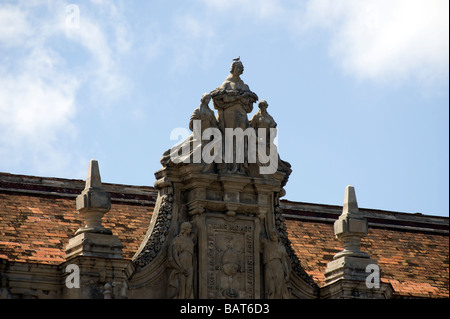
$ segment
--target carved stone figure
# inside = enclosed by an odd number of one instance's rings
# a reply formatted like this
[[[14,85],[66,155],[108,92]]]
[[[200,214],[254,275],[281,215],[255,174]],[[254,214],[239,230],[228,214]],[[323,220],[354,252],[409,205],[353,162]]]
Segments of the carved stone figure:
[[[240,60],[236,59],[231,66],[230,74],[220,86],[211,92],[214,103],[214,108],[218,109],[218,120],[220,129],[224,132],[224,128],[242,128],[244,131],[249,125],[247,114],[251,112],[253,108],[253,103],[257,101],[258,97],[254,92],[250,91],[249,87],[240,77],[244,70],[244,66]]]
[[[193,237],[194,236],[191,232],[193,226],[188,222],[182,223],[180,233],[174,238],[169,256],[169,263],[173,269],[170,275],[169,281],[171,286],[175,288],[177,292],[174,297],[176,299],[193,299],[194,297],[193,285],[194,271],[194,249],[195,243]]]
[[[222,293],[225,298],[235,298],[239,296],[239,293],[234,289],[233,282],[234,277],[241,269],[238,260],[239,259],[238,254],[234,250],[231,241],[227,243],[227,248],[222,257],[222,264],[220,268],[222,269],[224,273],[228,278],[226,287]]]
[[[248,88],[250,87],[239,77],[243,74],[244,67],[240,59],[236,58],[231,65],[230,73],[223,83],[217,88],[210,93],[214,103],[214,108],[218,110],[217,118],[219,127],[222,133],[226,134],[226,129],[241,129],[244,131],[250,126],[247,115],[253,110],[253,104],[258,100],[258,96]],[[244,161],[240,163],[236,163],[236,151],[239,147],[236,140],[236,144],[233,148],[233,163],[227,162],[224,171],[242,174],[248,173],[248,142],[244,142]]]
[[[202,136],[204,131],[209,128],[218,128],[218,124],[214,112],[210,109],[208,105],[211,99],[211,95],[208,93],[204,93],[201,98],[201,103],[194,111],[190,118],[189,125],[189,129],[194,132],[184,141],[179,145],[168,150],[164,153],[160,163],[164,166],[169,166],[171,161],[177,163],[201,163],[203,159],[202,153],[202,149],[204,145],[209,143],[208,148],[212,148],[216,147],[221,153],[222,145],[215,145],[214,140],[211,144],[209,139],[202,140]],[[212,165],[207,165],[204,170],[205,171],[210,169]],[[222,154],[214,154],[216,155],[220,155],[220,159]]]
[[[255,113],[250,121],[250,125],[256,130],[259,128],[264,128],[266,133],[266,145],[270,145],[273,141],[276,136],[270,136],[270,128],[276,128],[277,124],[271,115],[267,112],[268,104],[266,100],[262,100],[258,103],[259,111]],[[262,137],[257,136],[261,139]]]
[[[204,130],[211,127],[217,128],[218,127],[216,118],[214,112],[210,109],[208,105],[211,99],[211,95],[208,93],[204,93],[201,98],[201,103],[199,107],[195,109],[190,119],[189,128],[192,132],[194,130],[193,121],[196,120],[201,120],[201,132],[203,133]]]
[[[290,295],[286,285],[289,280],[290,272],[290,261],[284,246],[279,240],[279,235],[275,232],[270,232],[270,240],[263,238],[261,240],[263,247],[263,255],[264,273],[266,296],[267,299],[288,299]]]
[[[270,130],[277,128],[277,124],[273,117],[267,112],[268,104],[266,100],[262,100],[258,103],[259,111],[255,113],[250,122],[251,127],[258,133],[258,128],[264,128],[266,133],[265,137],[260,136],[257,136],[258,140],[262,142],[264,137],[265,138],[266,148],[266,155],[268,156],[277,154],[278,159],[276,165],[277,163],[277,170],[286,173],[285,177],[283,181],[282,185],[285,185],[290,174],[292,172],[290,163],[282,160],[281,159],[278,153],[277,147],[274,143],[274,139],[276,138],[277,134],[277,130]],[[275,158],[271,158],[273,159],[268,163],[273,165],[275,162]],[[260,157],[259,154],[257,157],[258,165],[262,165],[259,161]]]
[[[273,142],[276,136],[276,130],[270,130],[272,129],[276,129],[277,124],[271,115],[267,111],[268,104],[266,100],[261,100],[258,104],[259,109],[257,113],[256,112],[250,121],[250,126],[254,129],[257,135],[257,140],[259,145],[257,149],[258,154],[257,159],[258,166],[262,166],[268,163],[266,161],[275,165],[279,165],[279,158],[277,154],[277,149]],[[264,163],[261,162],[261,158],[266,158],[266,156],[269,157]],[[270,161],[270,155],[272,155],[272,161]],[[261,132],[257,129],[263,129]],[[261,152],[266,152],[262,155]]]
[[[211,95],[208,93],[203,93],[200,106],[195,110],[191,116],[189,124],[189,128],[194,134],[190,136],[193,162],[206,162],[202,170],[204,172],[212,171],[216,160],[216,157],[219,163],[222,158],[222,143],[221,139],[216,139],[212,136],[203,136],[204,131],[210,128],[218,129],[218,125],[214,111],[211,110],[208,105],[211,99]]]

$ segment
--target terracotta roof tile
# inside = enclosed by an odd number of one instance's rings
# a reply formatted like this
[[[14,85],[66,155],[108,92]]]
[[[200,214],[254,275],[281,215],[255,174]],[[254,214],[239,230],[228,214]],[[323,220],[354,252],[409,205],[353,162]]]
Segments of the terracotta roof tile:
[[[36,262],[52,264],[59,264],[65,260],[65,247],[77,229],[81,227],[81,222],[78,218],[78,213],[75,209],[75,202],[73,198],[40,197],[33,195],[0,193],[0,258],[23,262]],[[103,217],[103,225],[112,230],[114,235],[118,235],[124,246],[124,258],[131,258],[138,248],[150,222],[153,206],[146,206],[131,204],[113,203],[111,210]],[[22,206],[25,202],[28,206]]]
[[[75,208],[75,198],[84,187],[84,182],[79,180],[49,179],[0,173],[0,257],[11,261],[40,263],[57,265],[65,261],[65,247],[77,229],[82,225]],[[381,268],[383,281],[391,283],[397,295],[420,297],[449,297],[449,251],[448,218],[443,218],[383,211],[367,210],[369,225],[369,234],[362,242],[362,250],[368,252],[371,257],[377,260]],[[333,223],[340,213],[342,207],[282,201],[283,212],[286,218],[287,229],[292,245],[304,268],[321,287],[324,283],[324,270],[335,254],[342,250],[341,243],[334,238]],[[103,225],[119,237],[123,245],[124,258],[130,259],[137,250],[146,232],[150,221],[156,195],[154,190],[150,187],[104,184],[112,196],[112,210],[104,215]]]
[[[422,297],[449,297],[449,235],[431,234],[401,230],[377,228],[369,228],[368,236],[362,240],[361,250],[366,252],[373,258],[377,260],[381,270],[381,275],[383,280],[391,283],[396,293],[400,295]],[[312,222],[286,219],[288,234],[305,270],[311,275],[321,287],[324,283],[324,273],[327,263],[332,260],[333,256],[343,249],[339,241],[334,238],[333,223]]]

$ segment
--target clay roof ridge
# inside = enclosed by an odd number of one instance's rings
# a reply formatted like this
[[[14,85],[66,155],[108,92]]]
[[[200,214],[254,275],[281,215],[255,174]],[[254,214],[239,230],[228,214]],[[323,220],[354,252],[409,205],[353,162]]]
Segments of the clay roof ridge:
[[[76,198],[84,188],[85,181],[77,179],[71,179],[22,175],[16,175],[8,173],[4,173],[0,172],[0,192],[17,193],[41,196],[51,196]],[[116,201],[140,204],[154,205],[156,199],[156,190],[150,186],[140,186],[106,183],[102,183],[105,190],[111,194],[112,202]]]
[[[85,181],[78,179],[70,179],[50,177],[43,177],[5,173],[0,172],[0,192],[4,192],[23,193],[40,196],[58,196],[74,198],[79,195],[84,188]],[[371,227],[383,227],[415,231],[426,231],[444,234],[449,234],[449,217],[378,210],[380,209],[358,208],[364,213]],[[322,222],[332,223],[339,217],[342,212],[342,206],[335,205],[300,202],[282,199],[280,204],[283,209],[283,214],[288,218],[301,219]],[[157,195],[156,190],[151,186],[141,186],[107,183],[102,183],[105,190],[111,194],[111,200],[114,202],[126,202],[134,204],[154,205]]]
[[[437,233],[445,235],[449,235],[449,219],[448,217],[406,213],[400,212],[386,211],[375,209],[358,208],[367,219],[370,227],[374,227],[391,228],[399,230]],[[286,218],[307,220],[317,222],[334,223],[339,217],[342,212],[342,206],[299,202],[294,202],[282,199],[280,205],[283,210],[283,214]]]

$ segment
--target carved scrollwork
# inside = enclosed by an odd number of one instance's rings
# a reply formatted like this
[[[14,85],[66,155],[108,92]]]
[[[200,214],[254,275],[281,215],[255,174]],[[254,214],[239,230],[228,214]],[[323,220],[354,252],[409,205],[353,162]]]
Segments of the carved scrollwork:
[[[154,228],[144,248],[139,256],[134,260],[134,264],[136,269],[140,269],[148,264],[157,256],[166,240],[169,232],[170,225],[172,220],[172,216],[173,198],[172,191],[167,194],[161,195],[161,202]]]

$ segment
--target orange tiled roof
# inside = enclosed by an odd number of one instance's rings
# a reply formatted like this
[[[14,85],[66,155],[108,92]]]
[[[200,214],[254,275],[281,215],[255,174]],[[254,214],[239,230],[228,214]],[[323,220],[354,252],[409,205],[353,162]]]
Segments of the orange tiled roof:
[[[53,264],[57,265],[65,261],[65,248],[69,239],[81,225],[75,206],[75,198],[84,187],[84,181],[16,175],[0,173],[0,258],[18,262]],[[448,218],[364,209],[359,209],[366,214],[369,222],[369,233],[362,243],[362,250],[368,252],[371,257],[377,260],[382,272],[382,280],[391,283],[397,295],[417,297],[449,297],[449,229]],[[327,264],[342,247],[334,237],[333,224],[340,214],[342,208],[338,206],[302,203],[283,200],[281,204],[286,221],[287,230],[293,247],[305,270],[321,287],[324,282],[324,271]],[[152,187],[104,184],[105,189],[111,193],[112,203],[111,211],[104,216],[102,224],[120,238],[124,246],[124,258],[130,259],[135,253],[144,237],[151,218],[156,195]]]
[[[41,263],[48,264],[58,264],[65,261],[65,247],[70,239],[82,223],[75,208],[75,197],[84,189],[84,181],[42,178],[4,174],[0,174],[0,258],[5,258],[12,261]],[[130,187],[123,185],[104,184],[105,189],[111,193],[112,203],[110,212],[106,213],[103,219],[103,225],[112,231],[114,235],[118,235],[123,245],[123,258],[131,258],[138,248],[142,239],[145,235],[150,221],[155,199],[155,193],[152,187]]]
[[[376,259],[381,269],[382,281],[391,283],[396,295],[416,297],[449,297],[449,243],[448,218],[363,209],[359,209],[366,214],[369,224],[369,234],[362,240],[361,250],[367,252],[371,258]],[[328,263],[336,253],[342,250],[342,244],[334,238],[333,224],[341,212],[342,208],[338,206],[316,205],[283,201],[285,206],[284,213],[288,216],[285,221],[290,240],[306,272],[312,276],[319,286],[324,285],[324,272]]]

